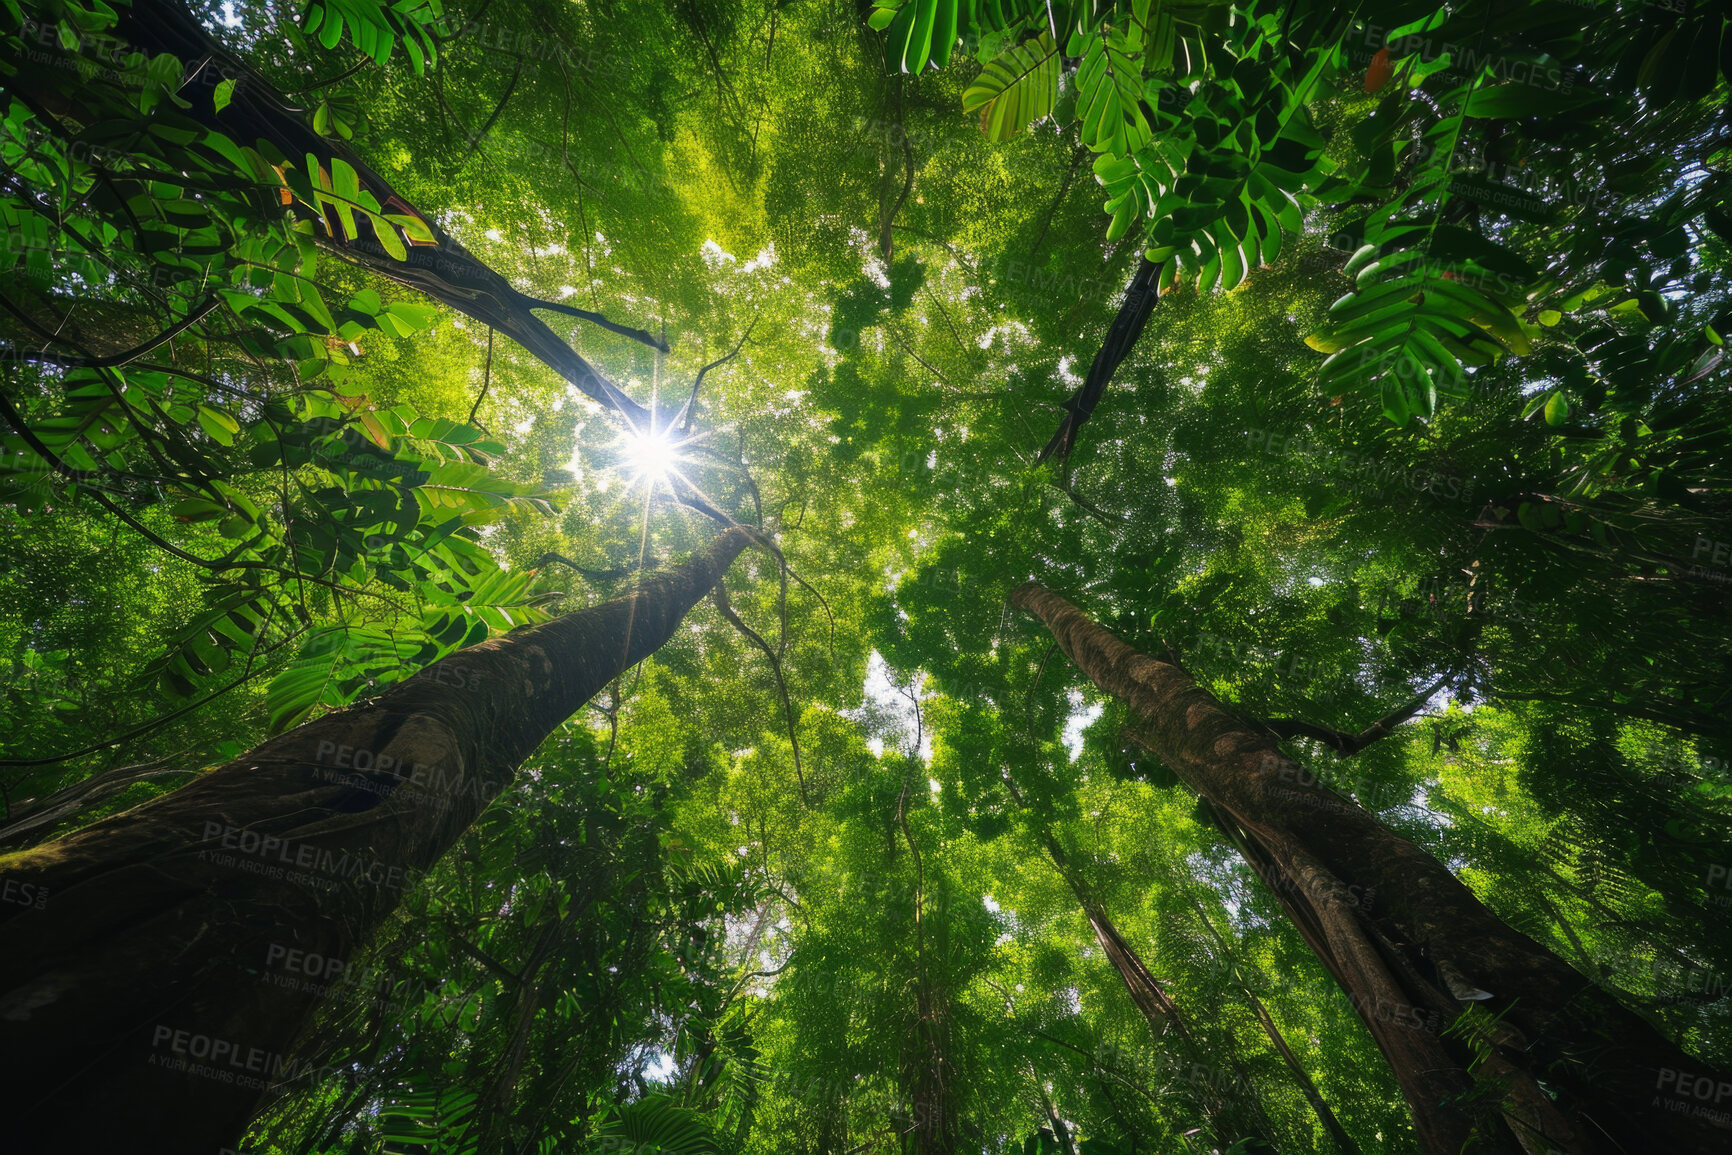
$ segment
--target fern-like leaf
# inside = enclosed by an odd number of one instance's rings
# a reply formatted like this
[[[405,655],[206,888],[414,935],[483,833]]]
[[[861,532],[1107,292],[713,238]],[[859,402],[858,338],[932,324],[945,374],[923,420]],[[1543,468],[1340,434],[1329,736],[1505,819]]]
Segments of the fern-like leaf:
[[[964,112],[980,111],[981,127],[991,141],[1010,140],[1026,126],[1051,114],[1058,95],[1061,62],[1056,46],[1049,35],[1044,35],[1008,48],[986,66],[963,96]]]

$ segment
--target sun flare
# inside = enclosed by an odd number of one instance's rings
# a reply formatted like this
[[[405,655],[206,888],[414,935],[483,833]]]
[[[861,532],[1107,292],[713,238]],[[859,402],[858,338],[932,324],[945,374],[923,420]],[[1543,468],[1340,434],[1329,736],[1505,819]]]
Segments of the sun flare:
[[[623,464],[629,469],[634,480],[664,481],[680,460],[679,449],[666,431],[645,431],[630,433],[626,440]]]

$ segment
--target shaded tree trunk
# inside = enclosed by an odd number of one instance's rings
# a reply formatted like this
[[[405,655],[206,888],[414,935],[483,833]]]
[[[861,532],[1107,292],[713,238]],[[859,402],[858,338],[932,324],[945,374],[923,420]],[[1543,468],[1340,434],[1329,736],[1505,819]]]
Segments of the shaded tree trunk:
[[[430,230],[434,244],[409,244],[404,259],[397,259],[378,241],[369,221],[357,216],[354,237],[330,226],[336,215],[330,213],[319,239],[331,251],[412,288],[508,336],[588,396],[623,415],[640,428],[650,427],[651,415],[592,366],[532,311],[539,308],[576,316],[662,349],[666,346],[647,333],[609,322],[598,314],[527,296],[444,232],[429,214],[418,209],[344,143],[315,133],[298,110],[269,81],[216,40],[180,0],[135,0],[118,6],[118,40],[149,55],[168,53],[183,61],[188,79],[177,95],[188,103],[183,114],[249,148],[265,141],[299,169],[310,155],[329,172],[335,159],[355,169],[361,189],[373,195],[386,212],[415,217]],[[57,114],[88,124],[94,114],[80,109],[78,86],[66,84],[63,71],[45,66],[22,69],[14,80],[16,92]],[[280,213],[275,189],[260,189],[260,210]],[[218,110],[215,98],[219,81],[234,81],[227,106]]]
[[[904,1059],[904,1079],[910,1097],[905,1149],[912,1155],[954,1155],[957,1149],[957,1121],[954,1109],[951,1074],[948,993],[941,984],[921,975],[916,981],[916,1014]]]
[[[1709,1070],[1543,946],[1503,923],[1441,864],[1356,804],[1333,793],[1279,750],[1271,733],[1237,718],[1179,667],[1132,650],[1064,600],[1032,581],[1014,592],[1011,603],[1037,614],[1081,671],[1132,709],[1131,734],[1207,800],[1307,942],[1345,991],[1395,1071],[1409,1104],[1422,1150],[1453,1155],[1471,1141],[1481,1150],[1571,1153],[1724,1151],[1732,1134],[1712,1113],[1719,1087],[1732,1099],[1732,1075]],[[1482,1013],[1446,1038],[1442,1030],[1475,1004]]]
[[[0,906],[8,948],[0,962],[0,1067],[14,1100],[5,1147],[20,1154],[133,1149],[143,1120],[185,1152],[234,1147],[266,1087],[311,1073],[290,1052],[327,983],[490,801],[511,783],[516,766],[614,676],[657,650],[752,538],[737,527],[723,533],[678,568],[648,577],[630,595],[460,650],[378,697],[294,728],[174,792],[49,843],[0,859],[0,873],[44,897],[36,906]]]
[[[1156,279],[1163,267],[1140,257],[1137,270],[1122,297],[1120,307],[1083,382],[1063,404],[1066,414],[1058,429],[1036,458],[1040,462],[1056,456],[1061,463],[1067,461],[1081,426],[1091,417],[1114,373],[1131,351],[1159,299],[1161,289]]]
[[[904,770],[904,783],[896,818],[917,871],[913,907],[915,950],[915,1016],[904,1045],[902,1072],[911,1117],[904,1126],[904,1149],[911,1155],[954,1155],[957,1141],[957,1125],[950,1054],[950,994],[942,975],[948,937],[948,916],[938,919],[935,928],[937,965],[929,958],[925,919],[926,887],[923,859],[907,819],[908,788],[918,777],[913,769],[918,763],[910,757]]]

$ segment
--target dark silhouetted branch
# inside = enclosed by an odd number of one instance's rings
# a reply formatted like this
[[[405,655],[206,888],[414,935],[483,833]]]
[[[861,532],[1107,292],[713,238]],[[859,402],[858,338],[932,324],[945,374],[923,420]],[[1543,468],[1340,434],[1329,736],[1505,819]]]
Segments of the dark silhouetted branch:
[[[1135,275],[1126,290],[1118,312],[1082,384],[1063,404],[1067,414],[1057,431],[1038,455],[1037,462],[1056,456],[1063,463],[1072,450],[1079,428],[1091,417],[1113,374],[1132,349],[1160,296],[1155,277],[1161,267],[1142,258]]]
[[[1454,678],[1456,672],[1452,669],[1400,708],[1355,734],[1350,734],[1300,720],[1288,719],[1272,719],[1262,723],[1265,728],[1283,740],[1299,737],[1311,738],[1324,744],[1343,757],[1356,754],[1372,742],[1386,736],[1419,713],[1434,694]]]

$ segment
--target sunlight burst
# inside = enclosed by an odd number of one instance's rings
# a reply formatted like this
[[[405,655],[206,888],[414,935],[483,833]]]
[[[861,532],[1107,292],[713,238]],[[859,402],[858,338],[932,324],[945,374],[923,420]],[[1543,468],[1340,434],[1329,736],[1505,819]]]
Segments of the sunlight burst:
[[[654,483],[664,481],[680,460],[679,447],[671,439],[667,430],[659,431],[635,431],[627,436],[623,463],[630,469],[633,481],[644,480]]]

